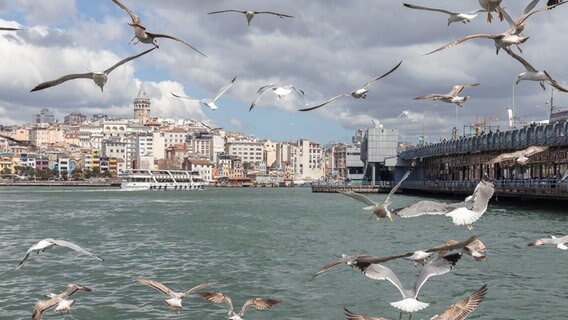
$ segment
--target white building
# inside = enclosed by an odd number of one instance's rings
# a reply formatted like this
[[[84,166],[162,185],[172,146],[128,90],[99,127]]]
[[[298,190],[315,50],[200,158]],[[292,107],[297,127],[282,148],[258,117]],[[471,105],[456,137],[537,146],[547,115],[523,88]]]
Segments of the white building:
[[[232,142],[227,142],[225,145],[225,151],[227,155],[239,157],[243,163],[248,163],[262,162],[264,157],[264,145],[262,142],[252,141],[234,141]]]

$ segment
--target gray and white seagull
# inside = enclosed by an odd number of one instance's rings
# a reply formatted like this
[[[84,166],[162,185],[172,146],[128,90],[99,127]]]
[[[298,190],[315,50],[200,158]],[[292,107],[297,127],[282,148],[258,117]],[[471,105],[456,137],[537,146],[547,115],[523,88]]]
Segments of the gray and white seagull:
[[[433,276],[442,275],[450,271],[461,257],[461,253],[454,253],[442,257],[427,264],[422,268],[418,276],[412,289],[405,289],[396,275],[391,269],[380,264],[371,264],[362,270],[365,276],[375,280],[387,280],[399,290],[403,298],[401,301],[389,303],[394,307],[404,312],[410,313],[410,318],[413,313],[427,308],[430,304],[418,300],[417,298],[422,287],[429,278]]]
[[[467,197],[464,202],[452,203],[446,203],[427,200],[423,200],[406,207],[395,209],[391,212],[403,218],[416,217],[424,215],[444,215],[452,218],[453,223],[458,226],[465,225],[470,231],[473,227],[472,224],[480,218],[484,214],[487,209],[489,200],[494,195],[494,187],[493,183],[489,181],[485,176],[477,185],[472,195]]]
[[[293,16],[270,11],[256,11],[244,10],[228,9],[226,10],[222,10],[210,12],[208,13],[209,15],[214,14],[233,12],[240,13],[244,14],[247,20],[249,26],[251,22],[255,15],[260,14],[269,14],[277,16],[281,18],[293,18]]]
[[[258,310],[265,310],[281,302],[275,299],[258,297],[248,299],[244,304],[238,314],[235,312],[232,300],[228,295],[218,292],[203,292],[198,294],[208,301],[215,303],[225,303],[228,305],[229,309],[227,314],[227,318],[234,320],[243,320],[242,318],[249,307],[253,307]]]
[[[474,83],[472,84],[454,85],[451,91],[446,94],[432,93],[418,97],[414,98],[416,100],[427,100],[425,99],[439,100],[448,103],[452,103],[462,107],[469,97],[470,96],[458,96],[465,88],[477,87],[481,83]]]
[[[390,198],[398,189],[411,173],[412,166],[405,174],[397,184],[392,188],[387,197],[383,203],[377,203],[373,201],[361,194],[352,191],[338,192],[342,194],[352,198],[368,205],[369,206],[362,208],[365,210],[372,210],[373,214],[368,218],[370,219],[375,216],[378,221],[381,218],[388,218],[391,223],[393,221],[391,211],[387,208],[391,203]]]
[[[402,64],[402,59],[397,65],[385,73],[379,76],[372,78],[361,87],[351,92],[344,93],[334,97],[314,106],[310,106],[306,105],[306,107],[297,111],[308,111],[313,110],[319,108],[340,98],[351,95],[354,98],[358,99],[360,98],[365,99],[369,90],[367,88],[376,81],[381,79],[387,76],[393,72]]]
[[[85,73],[77,74],[69,74],[53,80],[45,82],[39,84],[30,91],[32,92],[42,90],[51,87],[55,86],[67,81],[77,79],[92,79],[95,83],[102,91],[107,81],[109,74],[115,69],[125,63],[142,56],[157,48],[152,48],[139,54],[125,58],[120,61],[111,67],[103,71],[97,71]]]
[[[213,110],[219,109],[218,108],[218,107],[215,103],[219,97],[225,93],[234,83],[236,79],[236,77],[234,77],[229,83],[225,85],[220,89],[217,92],[212,98],[199,99],[187,96],[181,96],[174,93],[171,93],[173,96],[179,98],[198,102],[202,105],[206,106]]]
[[[188,43],[176,37],[170,35],[153,33],[147,31],[145,27],[141,23],[140,18],[131,10],[119,1],[117,0],[112,0],[115,4],[128,13],[132,21],[129,25],[134,28],[135,35],[130,42],[133,42],[136,38],[140,43],[151,44],[158,48],[159,48],[157,38],[165,38],[177,41],[184,44],[197,52],[206,58],[206,55]],[[134,42],[135,45],[138,42]]]
[[[260,87],[258,90],[248,110],[251,111],[257,103],[263,94],[271,90],[273,94],[274,94],[280,99],[281,99],[294,91],[302,98],[304,97],[305,93],[303,90],[299,89],[292,85],[284,85],[271,84]]]
[[[61,313],[61,314],[69,312],[75,303],[75,299],[66,299],[78,291],[82,291],[91,292],[90,288],[81,285],[75,284],[68,284],[66,288],[62,293],[56,294],[50,294],[47,296],[51,299],[45,300],[39,300],[35,305],[32,314],[32,320],[41,320],[44,312],[49,309],[57,305],[54,311]]]
[[[545,146],[538,146],[530,146],[522,150],[517,151],[509,153],[502,153],[497,156],[486,162],[486,164],[494,164],[496,163],[514,159],[517,164],[523,165],[527,163],[530,156],[543,152],[549,149],[549,146],[543,145]]]
[[[527,245],[531,246],[552,245],[556,245],[557,248],[563,250],[568,250],[568,247],[564,244],[568,242],[568,235],[561,237],[557,237],[551,234],[550,238],[545,238],[535,239]]]
[[[465,24],[469,22],[473,19],[476,18],[479,12],[485,12],[485,9],[478,9],[473,11],[465,12],[455,12],[444,9],[420,6],[406,3],[402,3],[403,6],[409,8],[419,10],[431,11],[444,13],[449,15],[448,18],[448,26],[454,22],[461,22]]]
[[[568,89],[563,87],[555,80],[550,76],[546,70],[542,70],[540,71],[533,67],[529,62],[519,55],[515,54],[513,51],[508,48],[503,49],[512,57],[521,63],[525,67],[526,71],[519,74],[515,83],[518,84],[522,80],[538,81],[543,90],[546,90],[544,82],[548,82],[551,86],[562,92],[568,92]]]
[[[141,278],[136,278],[135,280],[140,283],[148,286],[170,297],[169,299],[165,300],[165,304],[170,307],[174,309],[182,309],[182,299],[186,298],[189,295],[199,290],[207,288],[215,285],[221,281],[214,281],[204,282],[197,285],[184,292],[177,292],[173,291],[166,286],[162,283],[158,281],[149,279]]]
[[[59,239],[45,238],[34,245],[27,250],[26,254],[19,263],[16,269],[20,269],[23,265],[28,259],[31,253],[35,252],[38,254],[56,246],[65,247],[89,256],[95,259],[101,261],[105,261],[101,257],[86,250],[75,244],[68,241]]]

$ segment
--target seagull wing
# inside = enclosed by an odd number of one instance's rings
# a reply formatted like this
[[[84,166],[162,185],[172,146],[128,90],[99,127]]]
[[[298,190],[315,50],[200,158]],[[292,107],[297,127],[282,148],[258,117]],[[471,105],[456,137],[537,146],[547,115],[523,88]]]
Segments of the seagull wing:
[[[523,150],[522,149],[522,154],[528,157],[541,152],[548,150],[549,146],[529,146],[529,147]]]
[[[345,263],[350,259],[354,260],[357,259],[357,256],[350,256],[344,255],[343,257],[337,260],[330,262],[325,265],[317,272],[312,276],[312,280],[316,277],[322,273],[327,271],[332,268],[338,265]]]
[[[16,31],[20,30],[19,28],[7,27],[0,27],[0,30],[7,31]]]
[[[384,202],[385,206],[386,205],[390,204],[389,199],[390,201],[390,198],[398,189],[402,184],[408,177],[411,173],[413,168],[411,167],[405,174],[397,184],[392,188]]]
[[[211,302],[216,303],[225,303],[229,306],[229,310],[232,311],[234,310],[231,298],[229,296],[219,292],[200,292],[202,293],[197,293],[205,299]]]
[[[178,98],[190,100],[202,102],[205,100],[203,99],[199,99],[188,96],[184,96],[178,95],[172,92],[171,93],[173,96]]]
[[[346,315],[348,320],[387,320],[386,318],[378,317],[372,317],[359,314],[355,313],[344,307],[345,316]]]
[[[536,13],[542,12],[556,7],[566,3],[568,3],[568,1],[564,1],[560,2],[556,3],[558,4],[554,4],[551,6],[547,6],[547,7],[531,11],[520,16],[515,22],[516,27],[517,27],[521,25],[531,16]]]
[[[383,78],[387,76],[393,72],[401,65],[403,61],[401,60],[398,64],[391,69],[385,73],[370,80],[361,87],[364,88],[365,88],[369,86],[376,81]]]
[[[144,285],[150,286],[156,290],[161,292],[166,295],[174,297],[173,296],[173,291],[166,286],[160,282],[154,280],[142,278],[136,278],[135,280]]]
[[[294,16],[283,14],[275,12],[267,11],[254,11],[254,14],[270,14],[275,15],[281,18],[287,17],[288,18],[294,18]]]
[[[229,83],[225,85],[217,92],[216,93],[212,99],[214,103],[222,94],[223,94],[233,85],[236,79],[236,77],[234,77]]]
[[[44,312],[49,309],[56,305],[62,300],[61,296],[58,295],[48,300],[40,300],[36,303],[32,312],[32,320],[41,320]]]
[[[485,285],[479,289],[475,292],[469,296],[451,305],[441,314],[432,318],[435,320],[462,320],[466,319],[469,314],[475,310],[484,299],[487,292],[487,286]]]
[[[274,84],[268,84],[270,85],[266,85],[259,88],[253,100],[249,109],[250,112],[254,107],[262,95],[270,89],[276,88],[278,86]]]
[[[70,284],[68,284],[66,288],[61,294],[60,294],[56,296],[67,297],[73,295],[73,294],[78,291],[83,291],[90,292],[92,291],[90,288],[80,285],[72,283]]]
[[[449,254],[441,258],[435,260],[425,265],[422,269],[416,280],[414,288],[414,296],[417,297],[421,288],[428,279],[433,276],[442,275],[449,272],[454,267],[457,262],[461,257],[461,253],[455,253],[453,254]]]
[[[523,14],[529,13],[530,11],[534,9],[540,0],[532,0],[525,8],[523,12]]]
[[[207,14],[214,14],[230,12],[235,12],[245,14],[245,11],[232,9],[227,9],[229,10],[223,10],[210,12]]]
[[[568,89],[561,86],[556,80],[552,79],[552,78],[544,69],[543,71],[547,76],[549,78],[548,83],[552,86],[558,90],[562,92],[568,92]]]
[[[352,94],[350,93],[346,93],[339,95],[332,98],[319,104],[312,107],[302,108],[304,109],[300,109],[297,111],[310,111],[321,107],[327,104],[339,99],[343,97]]]
[[[504,161],[512,159],[515,159],[521,156],[522,154],[521,152],[517,151],[518,152],[508,153],[503,153],[495,157],[488,161],[487,162],[486,164],[493,164]]]
[[[454,85],[452,89],[448,94],[450,96],[456,96],[460,93],[466,88],[474,87],[479,85],[481,83],[475,83],[471,84],[466,84]]]
[[[369,206],[375,206],[379,205],[379,204],[371,200],[365,196],[361,194],[351,191],[343,191],[345,192],[340,191],[339,193],[352,198],[361,202]]]
[[[125,58],[120,61],[111,67],[104,71],[104,73],[108,75],[111,72],[116,68],[120,66],[125,63],[144,55],[150,52],[151,51],[156,49],[156,47],[154,47],[152,48],[147,50],[136,55]]]
[[[451,207],[452,206],[446,203],[438,202],[427,200],[422,200],[412,205],[405,207],[392,210],[392,213],[404,218],[411,217],[415,217],[425,215],[438,215],[445,214],[455,208]]]
[[[176,37],[169,35],[146,32],[147,35],[153,38],[165,38],[174,40],[182,43],[189,47],[200,54],[205,57],[207,57],[204,53],[200,51],[196,48],[188,43]]]
[[[423,10],[432,11],[445,13],[450,15],[455,14],[456,14],[456,12],[452,12],[444,9],[435,8],[419,6],[406,3],[402,3],[402,5],[408,8],[420,10]]]
[[[512,57],[518,61],[524,66],[527,71],[533,72],[537,72],[537,70],[527,61],[522,57],[513,52],[510,48],[505,47],[504,50]]]
[[[185,294],[185,296],[186,296],[193,293],[193,292],[206,288],[213,286],[219,283],[221,281],[207,281],[209,282],[204,282],[197,285],[189,289]]]
[[[478,240],[478,236],[473,236],[463,241],[452,244],[435,247],[424,250],[423,251],[430,253],[430,252],[449,251],[453,250],[460,249],[470,244],[476,240]]]
[[[436,52],[449,48],[456,46],[466,41],[479,38],[495,39],[495,38],[500,35],[480,34],[472,34],[474,35],[469,35],[458,39],[447,44],[439,48],[425,54],[425,55],[429,55]]]
[[[242,307],[240,312],[239,313],[240,316],[243,316],[249,307],[253,307],[258,310],[265,310],[279,303],[280,301],[275,299],[256,297],[257,298],[252,298],[248,299]]]
[[[82,79],[80,78],[89,79],[93,79],[94,72],[89,72],[89,73],[75,74],[69,74],[61,77],[54,80],[44,82],[39,84],[30,91],[32,92],[42,90],[50,87],[55,86],[67,81],[75,79]]]
[[[426,95],[425,95],[414,98],[416,100],[420,100],[437,99],[442,99],[448,96],[444,94],[432,93],[431,93]]]
[[[386,280],[393,284],[399,290],[403,297],[406,297],[405,290],[400,281],[396,275],[391,269],[380,264],[371,264],[363,271],[364,275],[372,279],[377,280]]]
[[[53,241],[56,245],[69,248],[78,252],[92,257],[100,261],[105,261],[101,257],[86,250],[75,244],[68,241],[62,240],[55,240]]]
[[[132,24],[139,25],[141,20],[139,18],[134,12],[117,0],[111,0],[121,8],[126,11],[131,18],[132,22]]]

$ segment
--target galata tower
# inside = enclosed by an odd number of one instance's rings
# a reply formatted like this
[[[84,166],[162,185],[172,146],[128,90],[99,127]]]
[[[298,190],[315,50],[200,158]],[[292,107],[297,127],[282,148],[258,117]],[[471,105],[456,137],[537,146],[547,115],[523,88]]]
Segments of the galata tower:
[[[139,121],[140,124],[144,124],[148,122],[150,118],[150,99],[146,95],[145,90],[143,84],[141,84],[137,97],[134,100],[134,119]]]

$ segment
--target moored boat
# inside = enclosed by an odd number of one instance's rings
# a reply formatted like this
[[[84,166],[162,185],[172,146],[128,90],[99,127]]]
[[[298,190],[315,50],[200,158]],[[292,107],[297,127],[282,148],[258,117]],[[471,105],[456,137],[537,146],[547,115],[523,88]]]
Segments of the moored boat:
[[[199,174],[198,172],[181,170],[157,170],[133,169],[118,175],[122,178],[121,189],[130,190],[203,190],[208,184]]]

